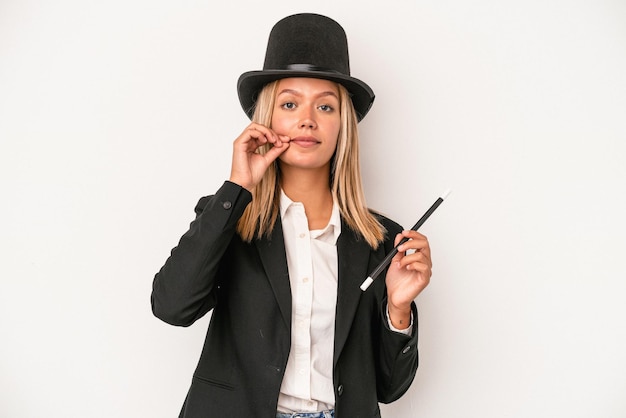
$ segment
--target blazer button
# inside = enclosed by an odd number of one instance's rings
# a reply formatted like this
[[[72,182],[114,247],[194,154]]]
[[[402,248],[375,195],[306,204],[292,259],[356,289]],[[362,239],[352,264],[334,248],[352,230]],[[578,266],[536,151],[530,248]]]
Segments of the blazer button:
[[[340,397],[343,393],[343,385],[339,385],[337,389],[337,392]]]
[[[402,354],[405,354],[409,352],[411,348],[411,346],[409,346],[405,347],[402,351]]]
[[[223,208],[227,210],[231,208],[232,207],[232,203],[230,201],[226,201],[222,203]]]

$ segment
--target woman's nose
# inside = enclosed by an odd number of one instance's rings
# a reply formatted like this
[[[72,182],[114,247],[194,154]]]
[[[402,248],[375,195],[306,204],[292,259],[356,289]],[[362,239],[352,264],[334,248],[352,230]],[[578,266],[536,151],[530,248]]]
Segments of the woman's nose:
[[[303,128],[307,128],[314,129],[317,125],[314,116],[314,114],[313,110],[307,109],[303,109],[302,112],[299,124],[299,127]]]

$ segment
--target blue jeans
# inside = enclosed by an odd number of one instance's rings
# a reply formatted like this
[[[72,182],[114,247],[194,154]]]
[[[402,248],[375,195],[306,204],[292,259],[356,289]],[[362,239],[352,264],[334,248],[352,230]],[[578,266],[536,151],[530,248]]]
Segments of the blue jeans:
[[[320,412],[307,412],[285,413],[277,413],[275,418],[334,418],[334,410],[327,410]]]

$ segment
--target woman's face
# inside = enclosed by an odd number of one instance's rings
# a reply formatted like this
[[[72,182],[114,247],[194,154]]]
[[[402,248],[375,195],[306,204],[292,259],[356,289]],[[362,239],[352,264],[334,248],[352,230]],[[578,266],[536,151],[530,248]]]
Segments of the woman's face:
[[[277,134],[289,136],[291,139],[289,148],[279,157],[282,164],[302,168],[317,169],[329,166],[331,158],[336,149],[340,127],[340,112],[339,91],[337,85],[333,82],[326,80],[310,78],[287,78],[279,81],[275,105],[272,118],[271,127]]]

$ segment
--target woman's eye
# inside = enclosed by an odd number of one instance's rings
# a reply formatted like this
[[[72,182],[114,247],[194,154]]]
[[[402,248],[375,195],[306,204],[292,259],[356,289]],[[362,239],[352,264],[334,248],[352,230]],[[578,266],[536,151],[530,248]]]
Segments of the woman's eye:
[[[282,104],[282,106],[285,109],[294,109],[296,105],[292,102],[289,102]]]
[[[329,105],[323,105],[319,106],[319,109],[325,112],[331,112],[333,109],[333,107]]]

